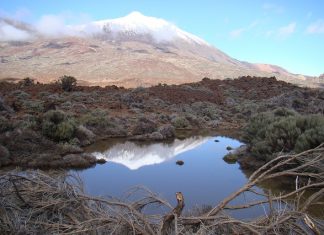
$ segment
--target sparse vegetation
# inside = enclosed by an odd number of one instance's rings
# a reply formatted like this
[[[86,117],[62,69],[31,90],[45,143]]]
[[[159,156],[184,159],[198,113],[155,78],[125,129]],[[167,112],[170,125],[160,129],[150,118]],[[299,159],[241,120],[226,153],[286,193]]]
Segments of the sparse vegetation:
[[[11,93],[13,96],[19,100],[25,100],[30,98],[30,94],[29,94],[24,91],[18,89],[16,90],[15,90]]]
[[[239,129],[257,112],[265,112],[257,117],[253,117],[251,122],[246,130],[245,141],[252,144],[250,150],[256,158],[271,159],[273,151],[293,151],[298,152],[314,146],[322,141],[322,129],[313,125],[321,126],[321,121],[315,119],[316,114],[323,114],[324,108],[324,101],[321,90],[316,90],[301,88],[270,78],[243,77],[238,79],[219,80],[205,79],[201,82],[179,85],[164,85],[147,88],[125,89],[114,86],[100,87],[90,87],[76,86],[76,82],[72,76],[62,76],[59,84],[43,84],[35,83],[31,85],[30,79],[25,79],[26,85],[2,82],[0,88],[1,93],[0,106],[0,131],[7,134],[0,136],[0,143],[10,151],[15,158],[20,158],[25,148],[27,153],[32,149],[39,148],[49,156],[58,154],[62,150],[58,143],[66,142],[78,148],[88,145],[99,139],[122,136],[132,138],[136,136],[136,140],[152,140],[159,141],[175,137],[175,129],[201,129],[206,128]],[[19,141],[19,152],[14,149],[14,141]],[[286,109],[280,109],[269,115],[269,111],[279,107],[286,107]],[[28,133],[35,137],[33,141],[27,138]],[[302,118],[311,114],[315,116],[306,120]],[[14,161],[18,165],[27,165],[21,161]],[[46,148],[52,148],[51,152],[46,152]],[[44,148],[36,147],[42,144]],[[40,163],[35,160],[34,165]],[[43,141],[49,141],[46,145]]]
[[[75,87],[77,83],[76,77],[75,79],[73,76],[69,76],[65,75],[61,77],[60,76],[59,82],[63,90],[68,92],[72,91]]]
[[[18,125],[20,127],[18,128],[27,129],[31,129],[35,130],[37,129],[39,125],[39,121],[37,117],[33,115],[29,114],[27,114],[23,116],[21,121],[20,121]]]

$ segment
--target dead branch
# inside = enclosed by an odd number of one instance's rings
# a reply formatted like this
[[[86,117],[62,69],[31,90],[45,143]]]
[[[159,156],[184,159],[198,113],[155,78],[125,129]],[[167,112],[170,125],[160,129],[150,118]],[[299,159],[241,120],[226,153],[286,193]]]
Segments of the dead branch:
[[[279,156],[266,164],[251,175],[247,183],[206,213],[192,216],[181,216],[184,206],[184,197],[181,192],[176,194],[177,204],[167,215],[160,214],[148,215],[143,212],[145,207],[151,204],[171,208],[170,204],[145,188],[135,188],[130,194],[136,193],[138,191],[144,192],[144,196],[138,201],[122,201],[117,199],[92,197],[84,193],[82,183],[78,177],[71,175],[67,175],[62,172],[47,174],[41,171],[9,172],[0,176],[0,234],[33,234],[37,233],[46,234],[146,234],[227,234],[321,234],[324,230],[324,224],[323,220],[311,217],[306,210],[313,205],[322,206],[323,201],[324,185],[323,167],[324,161],[324,145],[298,154],[290,154]],[[278,195],[258,192],[252,188],[267,180],[279,179],[283,177],[291,177],[292,185],[296,185],[292,191],[282,192]],[[226,215],[226,209],[244,209],[262,204],[268,204],[271,208],[270,213],[247,221],[238,220]],[[241,205],[230,205],[232,201],[244,192],[254,193],[263,199],[247,202]],[[313,192],[308,198],[303,198],[309,189]],[[283,205],[280,209],[273,205]]]
[[[184,198],[182,193],[181,192],[177,192],[176,195],[177,202],[177,206],[168,214],[164,216],[161,228],[161,233],[162,235],[169,234],[170,232],[170,230],[173,220],[175,220],[180,216],[185,205],[184,202]]]

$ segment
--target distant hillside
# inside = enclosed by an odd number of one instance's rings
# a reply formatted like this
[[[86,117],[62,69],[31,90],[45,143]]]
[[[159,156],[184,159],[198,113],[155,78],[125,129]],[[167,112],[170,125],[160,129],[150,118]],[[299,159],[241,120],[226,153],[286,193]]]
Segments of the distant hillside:
[[[160,83],[177,84],[198,81],[205,77],[223,79],[229,77],[233,78],[246,75],[257,76],[275,76],[279,79],[299,84],[311,85],[315,80],[314,78],[290,73],[279,66],[263,64],[254,64],[237,60],[227,55],[198,37],[182,30],[162,19],[144,16],[136,11],[119,19],[97,21],[82,25],[64,27],[55,33],[44,29],[36,28],[27,24],[6,19],[0,19],[0,49],[0,79],[31,77],[43,82],[49,82],[64,74],[72,75],[90,85],[106,85],[113,84],[127,86],[147,86]]]

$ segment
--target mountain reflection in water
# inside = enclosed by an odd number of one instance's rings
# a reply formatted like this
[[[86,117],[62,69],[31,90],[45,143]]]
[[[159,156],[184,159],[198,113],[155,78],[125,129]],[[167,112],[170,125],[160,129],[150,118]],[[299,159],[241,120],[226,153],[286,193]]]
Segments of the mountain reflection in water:
[[[108,141],[99,142],[85,150],[99,158],[105,158],[108,162],[102,165],[97,165],[93,168],[77,171],[84,183],[85,189],[87,193],[100,196],[109,195],[109,197],[123,198],[128,195],[128,191],[136,186],[143,186],[170,202],[174,202],[175,198],[175,192],[181,192],[185,195],[186,209],[190,209],[197,205],[214,205],[244,184],[246,182],[246,178],[239,168],[238,164],[228,164],[221,159],[228,151],[225,147],[230,146],[234,148],[238,147],[242,144],[238,140],[220,136],[214,137],[210,136],[194,136],[184,139],[176,139],[169,142],[144,142],[133,142],[121,139],[112,139]],[[179,160],[184,161],[184,165],[179,167],[176,163]],[[244,200],[243,196],[240,200]]]
[[[99,159],[103,158],[110,162],[118,163],[123,165],[127,167],[132,170],[136,170],[144,166],[152,165],[161,163],[171,159],[180,154],[193,149],[203,144],[208,141],[212,137],[195,136],[197,137],[192,137],[182,140],[177,139],[171,143],[155,143],[147,145],[140,145],[136,143],[128,141],[124,143],[119,143],[115,145],[103,152],[97,152],[91,153]]]

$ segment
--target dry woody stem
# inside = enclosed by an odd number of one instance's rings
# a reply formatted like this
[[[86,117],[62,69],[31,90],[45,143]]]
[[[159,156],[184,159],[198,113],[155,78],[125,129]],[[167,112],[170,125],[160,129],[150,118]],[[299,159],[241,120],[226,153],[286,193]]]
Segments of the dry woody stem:
[[[173,208],[169,203],[145,188],[135,188],[130,195],[141,192],[142,197],[138,200],[121,200],[109,198],[92,197],[84,193],[82,183],[78,177],[64,174],[63,172],[51,172],[46,174],[40,171],[28,171],[24,172],[12,171],[0,176],[0,234],[7,234],[162,234],[324,234],[324,221],[308,214],[307,209],[315,205],[323,207],[324,191],[324,144],[316,148],[297,154],[280,155],[260,168],[251,175],[246,184],[212,208],[208,208],[197,213],[182,214],[185,204],[185,196],[180,192],[176,193],[177,204]],[[252,187],[268,180],[279,179],[287,176],[295,187],[290,191],[277,195],[272,192],[259,192]],[[262,216],[246,220],[235,219],[227,214],[227,210],[243,210],[263,204],[268,206],[268,211]],[[262,200],[248,201],[244,204],[234,205],[233,201],[240,195],[246,193],[255,193]],[[163,207],[167,214],[158,214],[146,213],[145,209],[153,205]],[[303,196],[306,192],[311,194],[306,200]]]

